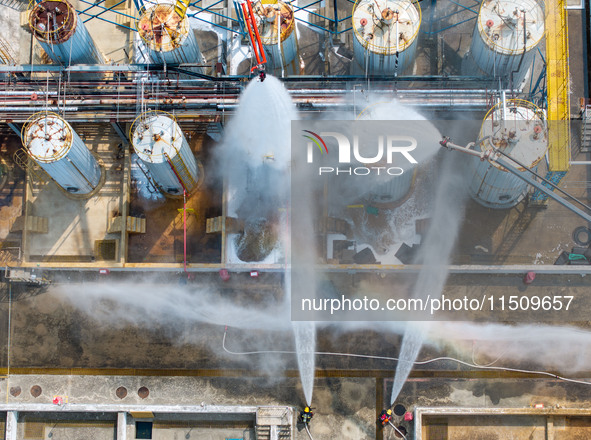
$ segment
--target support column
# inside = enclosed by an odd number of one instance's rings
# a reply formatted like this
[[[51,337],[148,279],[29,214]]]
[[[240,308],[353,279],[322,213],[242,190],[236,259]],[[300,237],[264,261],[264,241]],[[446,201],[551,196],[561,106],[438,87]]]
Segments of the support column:
[[[278,429],[277,425],[271,425],[270,428],[270,433],[269,440],[279,440],[279,436]]]
[[[111,125],[116,132],[120,138],[122,142],[124,147],[127,148],[129,144],[129,141],[126,135],[125,131],[121,126],[117,120],[111,119],[110,121]]]
[[[119,262],[122,266],[126,264],[128,259],[128,240],[129,236],[127,230],[127,218],[129,214],[130,198],[131,167],[131,154],[129,148],[125,147],[124,150],[123,173],[123,188],[121,194],[121,200],[120,204],[121,214],[121,232],[120,241],[121,245],[119,251]]]
[[[20,137],[21,135],[21,126],[10,121],[6,121],[7,125],[11,128],[16,135]]]
[[[554,440],[554,419],[552,416],[548,416],[546,420],[546,434],[545,439],[548,440]]]
[[[6,423],[5,440],[17,440],[18,422],[18,413],[15,411],[8,411],[6,418]]]
[[[116,439],[119,440],[127,440],[127,412],[119,412],[117,415],[117,435]]]

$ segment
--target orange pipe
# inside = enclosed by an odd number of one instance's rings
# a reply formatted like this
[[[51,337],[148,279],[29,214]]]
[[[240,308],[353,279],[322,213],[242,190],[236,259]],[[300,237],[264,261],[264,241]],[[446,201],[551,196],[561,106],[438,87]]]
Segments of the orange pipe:
[[[248,13],[247,7],[246,7],[244,3],[242,4],[243,12],[244,16],[252,46],[255,57],[257,61],[257,64],[260,64],[260,58],[258,52],[258,48],[255,44],[255,35],[254,35],[251,23],[251,19]]]
[[[242,7],[245,20],[250,38],[254,54],[258,65],[266,63],[266,57],[264,52],[262,43],[254,17],[254,13],[251,6],[249,0],[246,0],[246,2],[242,3]]]
[[[250,14],[251,19],[253,24],[254,31],[256,36],[256,42],[257,42],[260,53],[262,60],[258,64],[262,64],[266,63],[266,58],[262,42],[256,24],[256,22],[253,10],[251,5],[250,0],[246,0]]]

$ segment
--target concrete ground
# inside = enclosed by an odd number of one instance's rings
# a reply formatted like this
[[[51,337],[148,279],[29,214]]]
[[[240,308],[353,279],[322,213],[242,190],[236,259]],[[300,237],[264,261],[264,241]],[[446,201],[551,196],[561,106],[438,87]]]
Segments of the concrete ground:
[[[232,351],[273,350],[293,350],[291,329],[288,321],[280,326],[275,317],[280,311],[290,317],[283,298],[282,279],[278,274],[260,273],[258,279],[252,279],[247,274],[232,274],[229,281],[223,283],[217,274],[201,274],[193,281],[182,285],[183,275],[162,273],[151,274],[141,273],[125,282],[113,278],[83,279],[74,271],[61,281],[34,291],[30,286],[17,291],[17,284],[11,287],[13,303],[9,309],[8,296],[4,294],[0,309],[3,324],[0,328],[0,366],[8,367],[8,314],[10,309],[11,328],[10,365],[14,368],[112,368],[175,369],[188,370],[218,368],[241,369],[254,365],[255,369],[275,373],[284,369],[297,369],[293,356],[288,355],[268,360],[265,356],[243,357],[226,353],[222,346],[225,324],[230,327],[226,346]],[[545,320],[555,325],[556,332],[543,331],[546,338],[572,338],[580,336],[575,332],[561,337],[562,326],[569,324],[586,329],[586,311],[589,306],[589,277],[541,275],[527,288],[521,281],[522,275],[457,275],[450,276],[442,293],[448,298],[494,296],[505,296],[506,307],[510,296],[573,295],[571,310],[551,314],[529,311],[517,314],[499,310],[501,304],[496,300],[496,308],[464,314],[456,313],[443,319],[457,321],[464,319],[490,323],[506,321],[529,325]],[[408,313],[378,311],[376,315],[365,314],[352,317],[361,321],[393,321],[388,327],[370,322],[346,325],[320,326],[317,346],[318,351],[395,356],[403,327],[397,320],[408,319]],[[404,297],[417,275],[389,275],[383,278],[371,273],[342,275],[334,285],[346,294],[361,293],[381,300]],[[318,367],[328,369],[394,369],[393,361],[370,359],[357,360],[327,356],[318,360]],[[458,322],[450,322],[450,329],[429,337],[435,343],[464,356],[470,354],[471,345],[465,346]],[[539,358],[540,366],[548,363],[558,367],[537,343],[534,358]],[[504,352],[500,343],[486,346],[493,360]],[[513,343],[505,341],[505,347],[519,353],[520,339]],[[476,326],[474,340],[484,337]],[[164,295],[169,301],[159,302],[160,295]],[[433,325],[443,326],[444,320]]]
[[[294,378],[273,382],[255,377],[229,378],[181,377],[79,376],[48,376],[12,375],[7,379],[0,380],[0,389],[7,394],[6,403],[51,403],[54,396],[59,395],[71,405],[94,403],[126,406],[139,405],[192,405],[204,407],[212,405],[228,405],[299,406],[299,402],[294,397],[301,393],[299,380]],[[368,438],[375,438],[375,429],[373,425],[375,400],[375,381],[367,378],[317,380],[315,391],[318,403],[311,429],[315,437],[326,439],[338,437],[349,440]],[[172,423],[170,415],[148,419],[154,421],[154,429],[159,433],[152,438],[169,439],[182,438],[191,429],[191,438],[208,439],[241,438],[255,439],[252,433],[253,422],[243,421],[239,423],[216,421],[215,415],[189,418]],[[43,423],[46,433],[58,419],[50,414],[28,418]],[[39,386],[43,392],[34,398],[30,391],[33,386]],[[149,391],[149,396],[142,398],[138,396],[138,391],[145,386]],[[91,423],[91,419],[78,415],[73,419]],[[300,431],[295,438],[300,439],[308,438],[305,431]],[[107,432],[98,438],[113,438],[106,426]],[[121,398],[116,394],[121,395],[121,387],[125,387],[127,395]],[[85,438],[69,435],[60,438]],[[338,397],[342,391],[344,399]],[[15,398],[16,390],[21,390]]]
[[[224,319],[224,302],[220,303],[219,324],[204,324],[139,304],[111,304],[104,299],[87,307],[75,307],[55,290],[58,284],[47,292],[0,304],[2,374],[7,375],[0,383],[0,394],[6,396],[6,403],[50,403],[54,395],[67,396],[69,403],[149,404],[210,405],[275,405],[301,408],[305,401],[294,354],[268,354],[254,355],[231,354],[223,350],[224,324],[230,324],[224,346],[231,352],[293,350],[293,337],[288,328],[272,331],[236,327]],[[451,361],[416,366],[397,401],[411,411],[416,407],[528,408],[541,403],[546,408],[591,409],[589,386],[527,374],[464,368]],[[396,361],[317,355],[312,406],[316,414],[310,429],[315,439],[357,439],[394,438],[391,430],[377,430],[375,423],[378,413],[388,405]],[[557,326],[541,331],[541,341],[535,340],[536,328],[524,330],[532,339],[512,342],[476,340],[483,336],[447,322],[439,332],[441,340],[423,348],[419,359],[429,359],[442,354],[451,354],[472,363],[538,370],[567,368],[564,361],[568,345],[558,349],[561,340],[576,340],[576,333],[560,337],[565,328]],[[381,356],[397,356],[401,338],[397,330],[381,330],[379,322],[351,327],[333,326],[319,328],[316,351]],[[229,303],[259,308],[281,300],[281,276],[263,272],[258,279],[233,274],[227,285],[217,281]],[[467,294],[472,297],[496,289],[501,292],[519,293],[520,277],[451,275],[444,294]],[[554,289],[585,299],[589,288],[585,278],[540,277],[528,289],[528,294],[547,294]],[[447,424],[450,435],[455,426],[473,426],[473,438],[482,438],[482,426],[491,426],[490,419],[451,419]],[[171,303],[179,302],[173,276],[162,274],[152,286],[169,285],[168,291],[161,290]],[[87,290],[111,288],[105,279],[83,284],[59,284],[62,289]],[[155,438],[182,438],[188,426],[167,425],[164,432]],[[582,380],[590,376],[582,353],[577,372],[564,375]],[[509,426],[504,433],[512,432],[510,426],[523,429],[537,422],[535,416]],[[82,434],[60,422],[58,426],[68,440]],[[402,285],[408,280],[385,277],[383,286]],[[358,287],[364,284],[363,276],[350,274],[348,282]],[[200,277],[192,283],[215,285],[217,274],[210,274],[208,281]],[[56,420],[44,415],[41,421],[47,433]],[[414,424],[397,419],[397,423],[412,433]],[[507,353],[520,353],[527,347],[532,353],[520,358]],[[198,310],[205,305],[188,303],[183,307]],[[122,399],[117,393],[118,387],[125,387],[127,394]],[[138,393],[143,386],[147,388],[149,396],[142,398]],[[42,391],[36,398],[30,393],[35,385]],[[217,429],[211,439],[227,438]],[[8,312],[10,308],[10,344],[8,344]],[[546,349],[554,345],[556,360]],[[305,439],[307,434],[301,430],[296,439]],[[200,424],[196,433],[209,432]],[[111,438],[109,428],[104,427],[106,438]],[[128,312],[115,313],[114,306]]]
[[[570,252],[573,247],[578,245],[573,241],[572,234],[575,228],[586,224],[583,219],[573,214],[554,200],[549,200],[546,206],[542,207],[529,206],[525,201],[508,210],[498,210],[485,208],[473,201],[468,202],[454,260],[458,264],[541,264],[550,265],[554,263],[562,251]],[[580,165],[573,165],[567,175],[561,182],[560,187],[583,203],[589,204],[590,198],[588,186],[590,179],[588,166]],[[572,160],[586,161],[588,153],[581,153]],[[546,174],[540,170],[541,175]]]
[[[146,218],[146,234],[129,235],[127,258],[130,263],[179,263],[183,261],[183,198],[170,199],[162,197],[157,200],[147,199],[140,191],[131,190],[130,216]],[[197,190],[187,198],[187,262],[192,263],[221,263],[221,234],[206,234],[206,222],[208,218],[214,218],[222,215],[222,183],[208,168],[212,146],[209,137],[196,135],[191,138],[191,147],[200,163],[201,182]]]
[[[510,414],[500,415],[469,415],[463,416],[432,416],[424,418],[422,438],[433,439],[453,438],[462,440],[467,439],[500,439],[515,438],[542,439],[552,438],[557,439],[585,439],[590,435],[589,429],[590,417],[584,417],[557,415],[546,416],[542,415],[514,415]]]
[[[571,386],[553,380],[503,379],[459,379],[439,378],[423,379],[411,378],[405,386],[398,402],[408,411],[418,408],[442,412],[437,416],[425,416],[422,421],[423,438],[435,440],[446,438],[479,439],[534,438],[573,439],[586,438],[590,428],[590,405],[588,393],[579,386]],[[193,405],[206,408],[211,405],[254,405],[299,406],[297,397],[301,392],[298,378],[284,379],[277,382],[246,377],[236,378],[195,377],[52,375],[19,374],[0,380],[0,390],[8,396],[3,404],[50,404],[56,395],[63,399],[65,410],[84,404],[108,404],[130,409],[137,405]],[[376,429],[376,412],[383,408],[376,399],[380,383],[387,392],[390,387],[389,380],[380,381],[373,378],[333,378],[316,378],[314,393],[314,417],[309,427],[315,439],[354,439],[396,438],[393,428]],[[182,439],[188,432],[192,438],[212,440],[231,438],[253,439],[252,422],[215,419],[215,415],[188,416],[184,419],[170,415],[142,416],[128,420],[128,433],[134,432],[134,421],[148,420],[154,423],[154,439]],[[20,419],[22,431],[36,429],[45,432],[44,440],[50,431],[64,439],[114,439],[113,415],[47,413],[23,414]],[[415,423],[396,416],[392,423],[406,430],[412,439]],[[308,439],[307,432],[296,428],[295,440]],[[552,436],[545,436],[549,417],[553,422]],[[469,409],[462,414],[462,408],[474,408],[480,415],[470,415]],[[445,414],[447,408],[456,408],[456,414]],[[146,396],[141,392],[144,386],[150,393]],[[441,435],[443,429],[447,432],[447,437]]]
[[[20,142],[15,136],[9,135],[4,135],[1,142],[2,163],[8,168],[9,172],[5,182],[0,189],[1,200],[0,207],[0,239],[5,243],[9,243],[20,245],[20,233],[10,233],[11,227],[18,217],[22,215],[23,211],[24,191],[24,171],[20,168],[15,166],[11,159],[10,159],[16,150],[20,148]]]
[[[42,182],[36,180],[27,197],[28,207],[27,215],[49,218],[47,233],[38,233],[28,232],[27,241],[24,246],[25,259],[32,261],[59,261],[69,257],[71,261],[93,261],[95,256],[95,241],[100,240],[120,240],[121,233],[108,233],[107,229],[110,221],[122,208],[122,201],[123,165],[121,160],[116,158],[114,146],[118,139],[94,133],[92,138],[84,136],[87,145],[102,165],[102,172],[105,176],[104,183],[98,193],[90,198],[70,197],[52,181]],[[116,261],[119,255],[115,253]]]

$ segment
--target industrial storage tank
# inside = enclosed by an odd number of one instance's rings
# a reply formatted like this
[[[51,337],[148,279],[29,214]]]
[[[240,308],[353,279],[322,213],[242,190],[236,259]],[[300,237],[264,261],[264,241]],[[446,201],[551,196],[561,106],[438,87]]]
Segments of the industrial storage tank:
[[[267,64],[268,68],[274,70],[288,67],[289,73],[296,73],[299,71],[297,39],[295,28],[295,18],[291,6],[281,1],[269,2],[258,1],[254,6],[254,10],[257,20],[257,25],[267,58]]]
[[[29,16],[29,28],[47,54],[54,62],[67,66],[73,64],[102,64],[104,60],[87,30],[83,22],[78,16],[73,6],[65,0],[45,0],[35,5]]]
[[[394,175],[384,175],[381,182],[378,181],[365,193],[366,201],[374,205],[395,205],[400,204],[405,201],[410,193],[416,177],[417,168],[413,168],[403,171],[396,171],[400,174]]]
[[[480,130],[479,139],[485,139],[474,147],[479,151],[490,151],[497,149],[515,159],[525,166],[535,171],[538,163],[542,160],[548,147],[547,127],[543,113],[538,107],[527,101],[514,99],[500,102],[487,113]],[[474,158],[472,171],[470,176],[469,191],[472,197],[483,206],[491,208],[509,208],[515,206],[526,196],[528,189],[528,184],[496,163]],[[509,163],[516,166],[524,175],[531,176],[524,167],[516,165],[509,159],[504,159]]]
[[[534,50],[544,36],[544,25],[545,17],[543,4],[535,0],[484,0],[481,5],[473,35],[470,51],[470,57],[480,70],[480,74],[505,77],[514,72],[513,82],[518,85],[523,79],[533,60]]]
[[[377,206],[392,207],[403,203],[411,193],[415,182],[419,165],[426,163],[438,148],[439,142],[441,136],[438,130],[423,116],[413,109],[394,100],[373,103],[364,109],[357,117],[357,121],[365,121],[363,126],[358,125],[355,134],[363,141],[359,142],[358,149],[362,156],[370,158],[376,155],[377,148],[381,144],[385,152],[388,146],[390,135],[402,135],[404,140],[393,141],[392,145],[401,146],[407,146],[412,138],[416,142],[416,146],[412,153],[412,157],[416,159],[416,163],[412,163],[404,156],[397,153],[393,155],[394,163],[388,163],[384,153],[382,160],[366,165],[382,171],[367,176],[359,175],[344,179],[339,179],[338,191],[352,202],[363,201]]]
[[[195,35],[191,27],[187,16],[182,18],[176,13],[174,4],[158,4],[146,9],[137,23],[138,32],[147,47],[151,61],[155,63],[169,63],[173,64],[190,63],[201,63],[201,55]]]
[[[43,112],[32,115],[22,128],[21,139],[24,147],[30,157],[59,185],[65,190],[74,194],[88,194],[97,188],[101,179],[101,169],[95,158],[80,138],[68,123],[56,114]]]
[[[367,74],[389,74],[393,75],[401,72],[413,63],[416,52],[417,38],[421,22],[421,10],[418,3],[408,0],[357,0],[353,10],[352,16],[354,36],[354,53],[356,61]]]
[[[189,194],[197,188],[199,171],[197,162],[188,143],[174,117],[170,114],[159,111],[147,111],[139,116],[132,125],[130,138],[134,149],[139,158],[148,170],[151,178],[154,182],[165,195],[175,196],[182,195],[185,190]]]
[[[328,121],[322,121],[323,126],[310,128],[325,140],[329,154],[313,156],[322,168],[318,172],[326,180],[326,215],[343,220],[349,226],[345,227],[334,224],[319,225],[317,230],[346,235],[347,239],[339,244],[327,235],[328,251],[325,257],[347,262],[350,258],[339,254],[346,242],[354,237],[358,244],[370,245],[372,251],[378,254],[388,254],[394,245],[418,243],[414,219],[428,215],[422,200],[423,188],[430,185],[435,163],[435,157],[440,148],[441,135],[433,123],[411,108],[393,100],[389,102],[374,102],[359,114],[356,121],[349,124],[338,121],[336,127]],[[308,164],[312,148],[313,144],[308,144]],[[368,249],[368,262],[375,261]],[[417,197],[416,188],[421,192]],[[332,138],[339,139],[336,144]]]

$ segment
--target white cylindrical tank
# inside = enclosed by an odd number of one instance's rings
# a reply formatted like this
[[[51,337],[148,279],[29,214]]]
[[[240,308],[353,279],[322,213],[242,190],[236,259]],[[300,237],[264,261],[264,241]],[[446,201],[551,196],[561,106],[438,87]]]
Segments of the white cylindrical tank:
[[[104,60],[87,30],[83,22],[78,16],[73,6],[65,0],[45,0],[35,5],[29,16],[29,26],[31,31],[50,58],[55,62],[67,66],[71,64],[102,64]]]
[[[357,62],[367,74],[398,74],[413,63],[415,57],[417,37],[421,21],[421,12],[419,4],[409,0],[357,0],[353,10],[352,16],[354,36],[354,54]]]
[[[527,167],[535,171],[538,163],[542,160],[548,147],[547,128],[543,113],[538,107],[529,102],[521,100],[509,100],[500,102],[489,111],[484,120],[479,135],[479,139],[488,138],[476,145],[476,150],[483,151],[498,149]],[[473,163],[469,186],[469,191],[472,197],[483,206],[491,208],[509,208],[515,206],[526,196],[529,185],[498,164],[473,158]],[[523,167],[515,166],[525,175],[530,175]],[[504,159],[514,165],[510,160]]]
[[[385,205],[399,203],[403,202],[406,199],[410,192],[416,177],[416,168],[412,168],[396,176],[388,176],[383,178],[383,183],[374,179],[374,185],[370,187],[365,195],[365,200],[377,205]]]
[[[131,128],[131,139],[133,147],[140,160],[147,168],[153,180],[163,193],[174,196],[183,194],[184,189],[188,194],[196,189],[198,181],[198,165],[189,145],[184,136],[180,127],[173,116],[167,113],[158,111],[149,111],[140,115],[134,122]]]
[[[202,62],[197,40],[186,15],[182,20],[176,12],[173,4],[158,4],[146,9],[137,23],[138,32],[149,52],[150,58],[154,63],[198,63]]]
[[[101,170],[96,160],[80,138],[68,123],[56,114],[42,112],[34,114],[23,127],[21,139],[24,147],[31,158],[58,184],[65,190],[74,194],[87,194],[91,192],[98,186],[101,176]]]
[[[505,77],[514,72],[514,83],[520,83],[531,65],[534,55],[534,50],[544,36],[544,22],[545,18],[543,4],[535,0],[484,0],[481,5],[473,35],[470,51],[470,56],[478,68],[486,75],[500,76]]]
[[[297,44],[297,39],[295,29],[295,18],[291,6],[281,1],[276,1],[272,3],[258,1],[254,6],[254,10],[256,15],[258,30],[263,44],[267,59],[267,66],[272,69],[279,69],[294,63],[294,72],[300,64],[296,61],[298,53]]]
[[[400,163],[401,167],[383,161],[365,165],[365,167],[375,171],[371,173],[359,164],[359,167],[353,167],[350,175],[348,166],[340,168],[340,175],[334,175],[334,183],[329,190],[334,193],[331,197],[344,200],[349,204],[361,203],[383,207],[392,207],[403,203],[411,193],[418,169],[414,165]],[[368,152],[360,145],[360,152],[368,157],[375,153],[377,138],[368,139]]]
[[[438,147],[441,135],[433,125],[413,109],[405,106],[395,101],[385,101],[371,104],[358,115],[357,119],[361,121],[375,121],[373,125],[366,125],[365,137],[358,131],[363,140],[359,146],[360,151],[365,158],[374,155],[381,135],[386,150],[387,134],[400,134],[414,139],[417,143],[416,149],[411,152],[417,163],[413,164],[401,156],[394,157],[395,163],[388,164],[385,160],[368,166],[382,169],[379,173],[368,176],[354,176],[350,179],[340,179],[349,186],[353,182],[353,188],[348,188],[349,197],[356,202],[362,201],[377,205],[395,205],[403,203],[411,193],[416,177],[419,164],[424,164]]]

